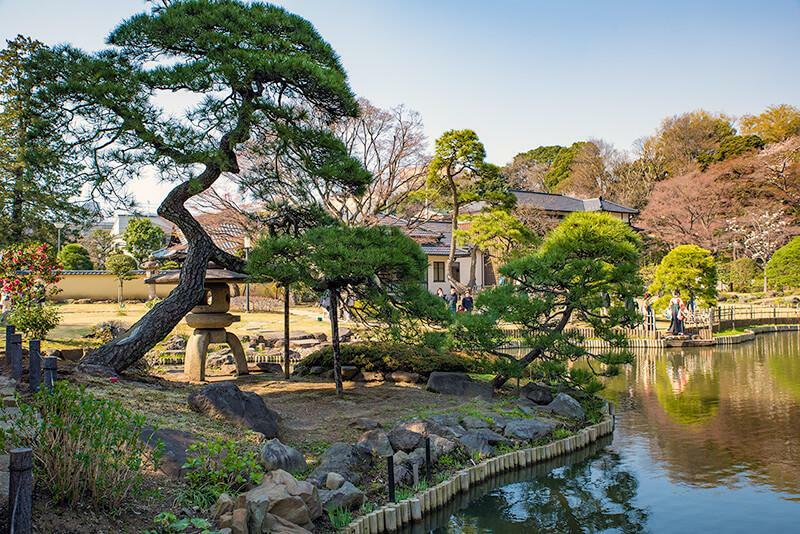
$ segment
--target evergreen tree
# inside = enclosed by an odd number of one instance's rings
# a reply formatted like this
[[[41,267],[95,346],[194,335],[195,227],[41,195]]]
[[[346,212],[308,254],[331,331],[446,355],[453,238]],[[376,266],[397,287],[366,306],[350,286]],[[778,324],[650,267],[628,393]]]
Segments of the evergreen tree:
[[[209,261],[240,272],[244,267],[243,260],[218,248],[185,205],[187,201],[211,187],[223,173],[239,173],[239,151],[259,134],[261,138],[306,161],[310,176],[357,191],[369,181],[369,176],[324,125],[357,113],[357,106],[336,53],[307,21],[276,6],[232,0],[182,0],[124,20],[108,37],[109,48],[91,54],[63,45],[37,59],[50,82],[39,96],[63,111],[67,106],[79,120],[68,123],[63,134],[82,149],[87,172],[96,186],[110,193],[137,176],[143,167],[156,167],[163,178],[177,183],[159,207],[158,214],[176,224],[190,244],[178,286],[123,335],[86,356],[83,367],[100,366],[123,371],[166,336],[203,295],[205,274]],[[184,113],[164,112],[153,97],[162,92],[186,93]],[[308,118],[312,115],[324,120],[312,123]]]
[[[677,290],[681,292],[683,298],[687,300],[691,298],[698,299],[702,304],[710,306],[715,304],[717,291],[716,286],[718,278],[716,264],[711,252],[695,245],[682,245],[675,248],[664,257],[656,270],[653,283],[649,286],[649,293],[656,295],[661,295],[654,305],[659,309],[665,309],[673,291]]]
[[[501,370],[492,382],[496,388],[504,384],[514,368],[516,374],[533,364],[529,373],[540,380],[559,383],[565,382],[594,394],[600,387],[592,372],[568,366],[567,362],[589,357],[591,371],[595,371],[592,361],[607,365],[603,373],[614,373],[617,365],[632,361],[626,338],[616,327],[635,324],[639,319],[632,300],[641,294],[642,284],[639,272],[640,239],[628,225],[605,214],[591,213],[576,213],[567,217],[544,241],[535,253],[513,260],[499,270],[510,282],[482,292],[475,301],[478,314],[460,314],[452,328],[453,341],[462,348],[489,353],[499,359]],[[576,321],[593,327],[595,336],[608,342],[610,350],[594,354],[584,346],[585,336],[566,327]],[[512,343],[511,332],[501,327],[511,324],[522,333],[522,346],[528,350],[519,360],[503,350]]]
[[[143,218],[137,218],[131,220],[126,227],[123,235],[126,250],[135,258],[139,265],[148,258],[151,253],[164,247],[166,236],[162,229],[154,224],[149,219]]]
[[[84,247],[76,243],[71,243],[62,247],[61,251],[58,254],[58,258],[64,270],[91,270],[93,265],[88,252]]]
[[[41,42],[19,35],[0,52],[0,246],[31,240],[56,242],[56,231],[53,222],[65,222],[68,228],[76,229],[82,226],[91,214],[82,203],[75,201],[86,181],[78,173],[73,150],[60,134],[65,118],[58,115],[57,111],[36,97],[44,81],[42,72],[37,69],[35,59],[47,49]]]

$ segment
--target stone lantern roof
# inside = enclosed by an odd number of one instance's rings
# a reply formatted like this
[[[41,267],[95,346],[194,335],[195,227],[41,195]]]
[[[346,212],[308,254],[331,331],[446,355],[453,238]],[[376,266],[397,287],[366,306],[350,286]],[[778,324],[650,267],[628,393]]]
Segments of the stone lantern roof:
[[[237,272],[222,268],[214,263],[209,263],[206,273],[205,280],[206,283],[234,283],[242,281],[248,278],[246,274]],[[180,280],[180,270],[171,270],[169,271],[161,272],[144,280],[146,284],[177,284]]]

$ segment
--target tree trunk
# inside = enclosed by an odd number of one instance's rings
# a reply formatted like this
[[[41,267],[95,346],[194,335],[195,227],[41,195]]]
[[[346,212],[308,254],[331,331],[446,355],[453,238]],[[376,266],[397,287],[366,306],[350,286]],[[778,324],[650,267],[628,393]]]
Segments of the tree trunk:
[[[330,290],[330,309],[331,335],[333,358],[333,369],[337,395],[341,397],[343,393],[341,374],[340,343],[339,336],[338,313],[338,301],[339,299],[338,290]]]
[[[767,268],[766,263],[764,264],[763,275],[763,290],[765,294],[767,293],[768,289],[768,285]]]
[[[479,250],[477,246],[473,246],[471,251],[470,260],[470,273],[469,278],[468,287],[473,290],[476,288],[476,276],[477,258]]]
[[[455,258],[456,250],[456,241],[455,234],[458,227],[459,210],[458,195],[457,188],[451,179],[453,210],[451,224],[451,239],[446,267],[447,269],[450,284],[460,294],[464,293],[466,286],[460,282],[460,276],[457,277],[455,268],[456,262]]]
[[[525,369],[532,362],[543,354],[544,351],[540,348],[535,348],[527,353],[525,356],[517,361],[522,364],[520,369]],[[561,333],[567,325],[571,317],[572,309],[570,308],[566,308],[561,319],[554,329],[553,333]],[[497,374],[492,381],[492,385],[494,389],[498,389],[504,385],[508,380],[510,378],[502,374]]]
[[[286,381],[290,379],[290,349],[289,345],[290,337],[290,304],[289,300],[290,296],[290,291],[288,283],[284,288],[284,345],[283,349],[284,357],[284,373]]]
[[[210,187],[221,174],[219,167],[210,166],[194,180],[182,183],[173,188],[159,207],[158,214],[177,225],[187,239],[189,246],[186,258],[181,268],[180,281],[167,297],[158,303],[123,335],[94,350],[83,359],[79,367],[86,372],[101,368],[119,372],[129,367],[146,354],[149,350],[166,337],[191,309],[201,301],[205,293],[204,288],[205,275],[209,261],[213,260],[221,266],[234,270],[242,270],[244,266],[243,260],[219,250],[184,205],[188,199]]]
[[[122,305],[123,299],[123,280],[119,278],[118,284],[119,282],[118,291],[118,305],[121,309]]]

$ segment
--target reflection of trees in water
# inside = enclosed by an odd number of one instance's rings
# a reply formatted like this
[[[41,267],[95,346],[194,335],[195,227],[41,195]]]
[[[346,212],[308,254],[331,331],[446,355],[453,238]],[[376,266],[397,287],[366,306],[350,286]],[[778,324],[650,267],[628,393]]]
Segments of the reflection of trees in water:
[[[796,334],[759,335],[753,343],[708,350],[650,352],[639,355],[624,377],[618,377],[608,383],[611,394],[625,411],[620,425],[626,435],[647,435],[651,458],[663,465],[670,477],[685,483],[708,487],[723,485],[736,486],[743,484],[743,472],[751,483],[766,485],[785,492],[800,494],[800,393],[800,335]]]
[[[644,531],[648,517],[647,511],[634,505],[638,489],[638,482],[635,476],[622,465],[619,455],[612,451],[603,451],[599,456],[558,468],[531,481],[512,484],[495,490],[473,503],[452,522],[448,531],[464,533],[493,531],[497,533],[550,532],[592,532],[610,529],[620,532],[639,532]]]

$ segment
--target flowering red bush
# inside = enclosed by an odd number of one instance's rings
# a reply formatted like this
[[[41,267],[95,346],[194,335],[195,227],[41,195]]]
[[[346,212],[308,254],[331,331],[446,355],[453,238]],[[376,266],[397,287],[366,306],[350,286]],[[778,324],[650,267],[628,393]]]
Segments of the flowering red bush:
[[[41,301],[57,292],[56,284],[60,279],[60,271],[61,267],[57,259],[50,253],[48,245],[37,243],[15,244],[0,251],[0,289],[9,295],[15,305]]]

